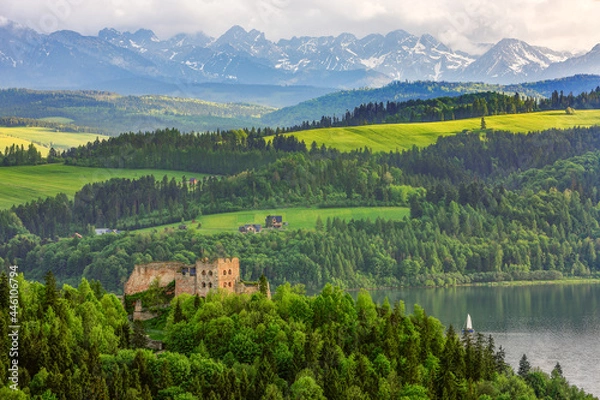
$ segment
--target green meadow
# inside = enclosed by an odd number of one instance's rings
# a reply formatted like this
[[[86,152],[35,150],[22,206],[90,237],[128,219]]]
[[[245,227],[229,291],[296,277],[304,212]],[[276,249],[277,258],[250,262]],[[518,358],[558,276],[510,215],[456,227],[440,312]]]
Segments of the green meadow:
[[[0,209],[4,209],[42,197],[54,196],[59,193],[66,193],[70,198],[87,183],[99,182],[114,178],[126,178],[133,179],[148,175],[154,175],[159,181],[166,174],[171,180],[172,176],[179,181],[184,175],[188,178],[193,177],[199,178],[205,175],[191,172],[148,169],[123,169],[93,168],[70,166],[66,166],[62,164],[46,164],[34,166],[0,167]]]
[[[75,121],[73,119],[62,117],[45,117],[43,118],[39,118],[39,120],[49,122],[63,124],[71,124]]]
[[[50,128],[38,127],[0,127],[0,151],[4,152],[5,147],[14,143],[18,145],[24,144],[25,148],[32,142],[42,154],[43,156],[47,156],[49,149],[53,146],[56,150],[60,151],[86,144],[94,141],[98,138],[100,140],[109,138],[107,136],[90,133],[60,132]]]
[[[324,128],[291,133],[300,140],[304,140],[308,147],[314,140],[319,145],[323,144],[344,151],[349,151],[361,148],[368,147],[376,152],[402,150],[412,148],[413,146],[424,147],[435,143],[438,137],[454,135],[465,130],[472,131],[481,130],[481,117],[471,119],[437,122],[371,125],[351,127]],[[487,129],[510,131],[516,133],[525,133],[554,128],[568,128],[578,126],[590,126],[600,124],[600,110],[576,110],[576,114],[568,115],[563,111],[550,111],[533,113],[490,116],[485,117]]]
[[[17,146],[22,146],[27,149],[31,142],[25,139],[9,136],[2,134],[2,128],[0,128],[0,152],[4,154],[6,147],[12,146],[13,144]],[[36,145],[36,148],[41,152],[42,156],[46,157],[48,155],[49,149]]]
[[[327,219],[336,217],[347,220],[354,219],[369,219],[374,220],[378,218],[400,220],[409,215],[411,211],[405,207],[354,207],[352,208],[290,208],[259,210],[253,210],[200,216],[193,222],[186,220],[185,224],[203,234],[226,233],[238,232],[239,226],[247,224],[259,224],[264,227],[266,215],[281,215],[284,222],[289,224],[281,229],[314,229],[319,216],[325,225]],[[147,232],[172,228],[177,229],[180,223],[142,229],[137,232]],[[198,229],[198,224],[202,225]]]

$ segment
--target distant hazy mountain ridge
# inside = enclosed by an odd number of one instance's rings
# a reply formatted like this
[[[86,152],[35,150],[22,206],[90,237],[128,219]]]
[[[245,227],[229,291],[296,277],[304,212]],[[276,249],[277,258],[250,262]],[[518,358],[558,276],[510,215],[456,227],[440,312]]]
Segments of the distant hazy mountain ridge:
[[[295,37],[274,42],[267,39],[263,33],[255,29],[248,31],[236,25],[216,39],[202,34],[180,34],[163,41],[150,30],[141,29],[133,33],[104,28],[97,36],[83,36],[73,31],[60,31],[44,35],[9,21],[0,27],[0,85],[4,87],[23,86],[42,89],[86,88],[119,90],[119,84],[131,86],[137,80],[143,85],[153,81],[168,84],[193,84],[210,82],[277,85],[305,85],[334,88],[351,88],[383,85],[395,80],[470,81],[504,84],[527,82],[573,75],[579,73],[600,74],[600,44],[586,54],[577,56],[569,53],[533,46],[516,39],[502,39],[480,57],[453,50],[430,35],[415,36],[402,30],[393,31],[386,35],[372,34],[360,39],[348,32],[338,36],[310,37]]]

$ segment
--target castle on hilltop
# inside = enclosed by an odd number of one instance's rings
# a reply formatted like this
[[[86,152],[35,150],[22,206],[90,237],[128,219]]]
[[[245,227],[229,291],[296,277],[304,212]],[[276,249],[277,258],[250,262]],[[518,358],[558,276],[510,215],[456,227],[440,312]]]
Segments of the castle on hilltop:
[[[191,265],[180,262],[154,262],[135,266],[133,271],[126,283],[124,289],[124,295],[130,295],[148,290],[153,281],[158,280],[159,287],[164,287],[175,281],[175,296],[185,293],[205,297],[210,291],[219,289],[229,293],[241,294],[246,293],[254,293],[259,291],[258,284],[246,284],[240,280],[239,259],[235,258],[219,258],[213,261],[204,258]]]

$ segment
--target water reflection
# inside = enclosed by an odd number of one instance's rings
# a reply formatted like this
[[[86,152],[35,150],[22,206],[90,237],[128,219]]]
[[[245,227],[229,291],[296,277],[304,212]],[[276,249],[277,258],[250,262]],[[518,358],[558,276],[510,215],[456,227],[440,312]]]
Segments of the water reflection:
[[[571,383],[583,388],[596,396],[600,396],[600,298],[600,284],[559,284],[512,287],[471,287],[416,289],[380,290],[370,292],[374,301],[381,303],[386,296],[392,304],[399,300],[405,301],[407,311],[411,312],[414,304],[420,304],[429,315],[435,316],[446,326],[451,324],[457,329],[462,329],[467,313],[471,314],[475,331],[493,335],[497,346],[502,345],[506,351],[506,360],[516,369],[521,355],[526,354],[532,365],[537,366],[549,373],[558,361],[561,365],[565,376]]]

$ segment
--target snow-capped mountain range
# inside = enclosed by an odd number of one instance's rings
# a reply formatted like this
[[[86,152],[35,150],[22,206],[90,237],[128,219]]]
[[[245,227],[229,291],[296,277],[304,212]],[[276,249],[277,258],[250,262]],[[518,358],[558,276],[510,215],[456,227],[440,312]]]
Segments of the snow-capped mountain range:
[[[474,81],[505,84],[556,78],[582,73],[600,74],[600,44],[583,56],[534,46],[516,39],[503,39],[482,55],[476,56],[453,50],[430,35],[416,36],[401,30],[391,32],[386,35],[372,34],[362,38],[347,33],[334,37],[295,37],[272,42],[261,32],[234,26],[217,39],[201,34],[180,34],[162,41],[151,30],[139,30],[133,33],[104,28],[97,36],[84,36],[72,31],[60,31],[45,35],[6,20],[0,27],[0,87],[22,86],[41,89],[100,88],[103,84],[163,82],[184,83],[217,82],[280,85],[306,85],[335,88],[348,88],[381,86],[393,80]]]

